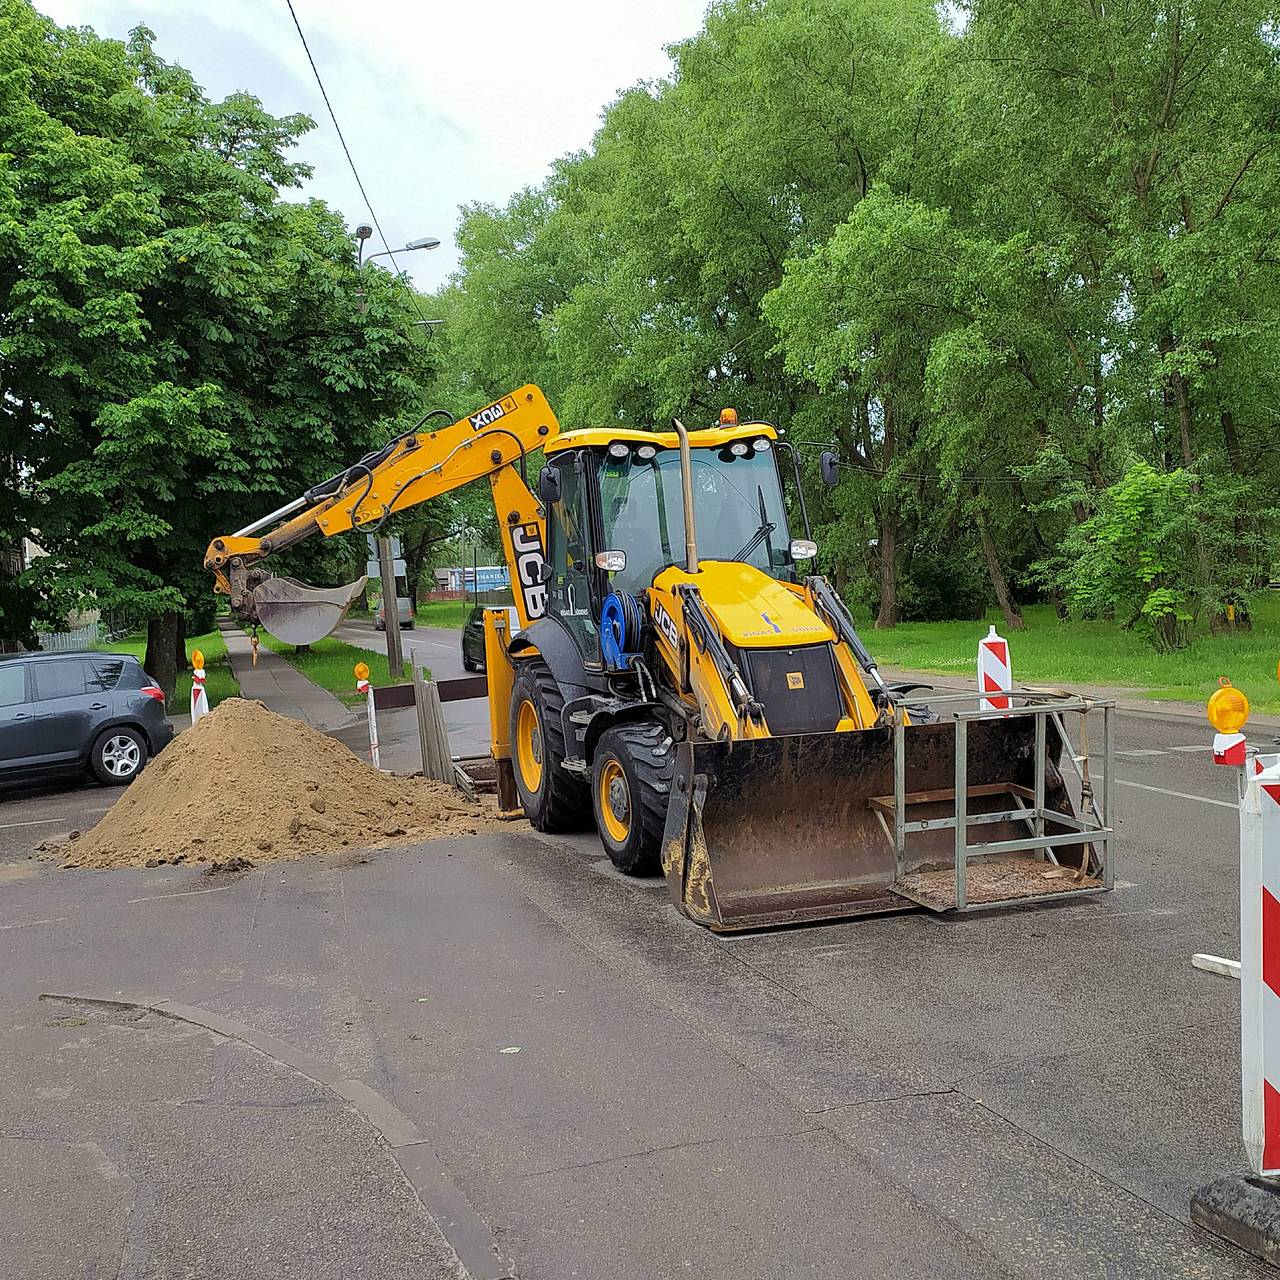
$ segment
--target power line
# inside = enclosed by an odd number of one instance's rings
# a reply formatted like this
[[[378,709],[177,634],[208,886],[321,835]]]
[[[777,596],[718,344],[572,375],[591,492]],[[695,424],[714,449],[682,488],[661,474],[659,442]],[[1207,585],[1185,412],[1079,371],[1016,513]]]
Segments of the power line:
[[[389,244],[357,168],[295,10],[293,0],[286,0],[287,6],[331,120],[358,188],[381,241],[397,273],[401,272],[396,257]],[[410,283],[409,291],[414,307],[423,323],[427,323],[415,288]]]

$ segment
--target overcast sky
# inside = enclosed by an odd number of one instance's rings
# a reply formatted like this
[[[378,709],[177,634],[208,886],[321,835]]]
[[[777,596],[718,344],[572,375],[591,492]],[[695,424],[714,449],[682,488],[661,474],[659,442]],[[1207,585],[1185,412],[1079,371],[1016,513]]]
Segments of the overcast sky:
[[[540,180],[554,158],[588,145],[603,108],[626,86],[665,75],[671,65],[663,47],[698,31],[707,0],[478,0],[441,4],[425,0],[294,0],[296,10],[375,209],[393,249],[418,236],[437,235],[443,246],[399,259],[423,290],[435,289],[457,265],[454,237],[459,204],[479,200],[501,204],[521,186]],[[283,0],[44,0],[36,6],[63,25],[89,24],[101,35],[120,38],[141,22],[156,32],[159,54],[188,68],[213,98],[248,89],[276,115],[305,110],[318,124],[296,153],[317,170],[308,190],[342,211],[352,225],[367,218]]]

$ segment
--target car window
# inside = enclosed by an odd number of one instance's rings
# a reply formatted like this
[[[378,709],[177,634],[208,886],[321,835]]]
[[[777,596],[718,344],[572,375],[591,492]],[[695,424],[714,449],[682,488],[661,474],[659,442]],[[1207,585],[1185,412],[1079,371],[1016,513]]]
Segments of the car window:
[[[116,688],[120,681],[124,666],[123,659],[95,659],[87,664],[87,689],[91,692],[108,692]]]
[[[26,701],[25,682],[26,663],[8,662],[0,664],[0,706],[12,706]]]
[[[32,664],[35,681],[35,695],[37,702],[86,693],[86,677],[88,664],[82,660],[68,660]]]

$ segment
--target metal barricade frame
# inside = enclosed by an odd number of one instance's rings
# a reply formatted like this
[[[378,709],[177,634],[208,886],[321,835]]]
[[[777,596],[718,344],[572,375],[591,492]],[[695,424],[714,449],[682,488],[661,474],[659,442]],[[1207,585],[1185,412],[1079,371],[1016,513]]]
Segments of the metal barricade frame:
[[[1056,900],[1108,891],[1115,886],[1111,842],[1114,835],[1114,700],[1015,687],[1007,694],[1015,704],[1005,709],[968,709],[959,704],[979,702],[981,694],[967,691],[928,699],[929,710],[954,723],[955,741],[954,816],[908,822],[906,816],[906,716],[911,709],[899,702],[894,713],[894,784],[892,832],[879,810],[881,823],[894,846],[896,881],[907,875],[905,860],[907,836],[925,830],[954,830],[955,906],[956,911],[986,909],[1012,902],[1031,902],[1051,897]],[[969,860],[999,854],[1042,851],[1056,864],[1056,849],[1091,845],[1099,865],[1099,884],[1012,899],[970,902],[966,888]],[[974,789],[984,795],[1011,794],[1016,808],[973,814],[968,811],[968,727],[975,722],[1027,716],[1035,717],[1034,786],[1030,792],[1013,784]],[[1053,716],[1065,750],[1082,785],[1082,802],[1079,816],[1045,808],[1047,722]],[[1103,712],[1101,805],[1088,787],[1079,763],[1089,756],[1076,757],[1062,717],[1069,712],[1086,717],[1095,709]],[[970,844],[969,827],[1023,821],[1031,827],[1027,838]],[[1070,829],[1064,834],[1046,834],[1046,823]],[[929,794],[929,799],[944,800],[945,794]]]

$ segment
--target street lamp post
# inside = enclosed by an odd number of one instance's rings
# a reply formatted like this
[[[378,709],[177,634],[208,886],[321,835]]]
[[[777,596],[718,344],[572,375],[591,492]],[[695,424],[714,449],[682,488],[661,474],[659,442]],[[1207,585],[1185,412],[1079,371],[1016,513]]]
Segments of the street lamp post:
[[[393,250],[389,249],[365,256],[364,251],[365,244],[372,234],[372,228],[367,224],[360,224],[356,229],[355,235],[358,242],[358,255],[357,264],[359,268],[377,258],[421,250],[428,250],[438,248],[441,242],[437,237],[425,236],[409,241],[399,249]],[[358,305],[362,314],[367,310],[366,294],[364,288],[358,288],[356,294]]]

